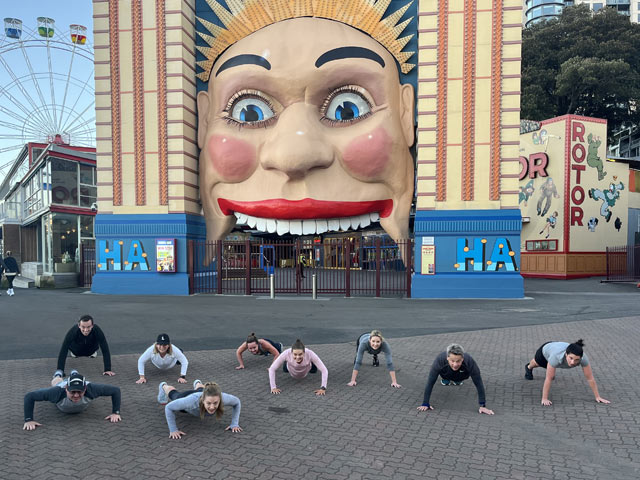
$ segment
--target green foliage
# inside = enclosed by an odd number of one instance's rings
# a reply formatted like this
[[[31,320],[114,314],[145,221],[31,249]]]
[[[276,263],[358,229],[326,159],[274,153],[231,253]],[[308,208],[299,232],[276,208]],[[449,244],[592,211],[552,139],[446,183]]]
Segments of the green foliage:
[[[640,52],[640,25],[631,23],[628,17],[617,13],[614,9],[604,8],[594,15],[585,4],[567,8],[559,18],[533,25],[523,30],[522,63],[522,118],[541,120],[565,114],[575,114],[608,119],[609,134],[623,126],[640,123]]]

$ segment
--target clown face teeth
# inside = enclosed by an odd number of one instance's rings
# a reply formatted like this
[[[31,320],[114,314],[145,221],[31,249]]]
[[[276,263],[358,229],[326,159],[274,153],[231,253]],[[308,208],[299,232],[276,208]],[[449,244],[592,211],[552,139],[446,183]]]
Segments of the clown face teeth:
[[[275,233],[282,235],[289,233],[293,235],[306,235],[321,234],[327,232],[333,232],[353,230],[369,226],[373,222],[379,221],[379,214],[375,213],[360,215],[359,216],[323,219],[284,220],[255,217],[237,212],[234,212],[238,225],[245,224],[251,228],[262,232]]]

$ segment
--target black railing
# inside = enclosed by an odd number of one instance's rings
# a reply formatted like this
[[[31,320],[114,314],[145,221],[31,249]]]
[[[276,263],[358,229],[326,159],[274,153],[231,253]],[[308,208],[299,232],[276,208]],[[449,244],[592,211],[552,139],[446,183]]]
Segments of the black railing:
[[[628,246],[607,247],[606,252],[606,261],[607,281],[618,282],[630,282],[640,280],[640,245],[626,245]]]

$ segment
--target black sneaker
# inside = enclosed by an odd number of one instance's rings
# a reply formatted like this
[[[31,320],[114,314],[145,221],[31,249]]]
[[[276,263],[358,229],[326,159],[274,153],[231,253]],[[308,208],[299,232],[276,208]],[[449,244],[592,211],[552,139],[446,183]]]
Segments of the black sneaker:
[[[441,379],[441,384],[444,386],[449,386],[451,382],[450,380],[446,379]]]
[[[379,366],[379,362],[377,354],[374,354],[373,357],[373,365],[374,367],[378,367]]]
[[[525,379],[529,380],[533,380],[533,374],[531,369],[529,369],[528,364],[529,363],[525,364],[525,376],[524,374]]]

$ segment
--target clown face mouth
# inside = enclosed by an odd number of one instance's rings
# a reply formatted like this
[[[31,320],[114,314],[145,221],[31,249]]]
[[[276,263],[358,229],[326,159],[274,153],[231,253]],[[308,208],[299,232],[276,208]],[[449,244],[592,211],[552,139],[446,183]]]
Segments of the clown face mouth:
[[[293,201],[282,199],[276,199],[252,202],[243,202],[233,201],[220,198],[218,203],[223,214],[236,216],[238,224],[246,224],[251,228],[263,232],[269,233],[301,235],[320,234],[325,232],[355,230],[369,226],[372,222],[376,222],[390,214],[393,207],[393,201],[389,199],[383,200],[356,202],[338,202],[307,199]]]

